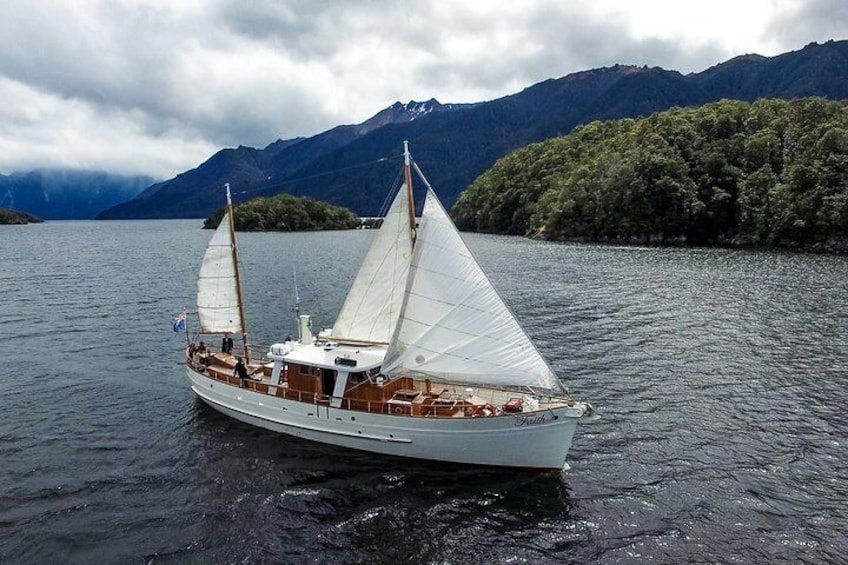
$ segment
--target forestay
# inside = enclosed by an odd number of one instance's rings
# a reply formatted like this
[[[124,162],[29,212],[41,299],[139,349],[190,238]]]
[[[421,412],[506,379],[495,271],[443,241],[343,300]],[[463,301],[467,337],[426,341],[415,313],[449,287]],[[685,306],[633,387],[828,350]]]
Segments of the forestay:
[[[239,305],[229,214],[225,214],[209,243],[201,265],[198,282],[198,295],[197,299],[198,315],[202,332],[211,333],[242,333],[240,320]]]
[[[384,361],[383,372],[391,376],[408,373],[474,384],[536,386],[556,390],[564,388],[496,291],[470,252],[453,223],[432,190],[428,191],[411,263],[400,320]]]
[[[412,235],[409,220],[409,206],[404,183],[393,201],[385,217],[381,227],[375,235],[357,276],[333,327],[333,339],[338,341],[351,340],[380,343],[389,343],[400,313],[412,252]]]

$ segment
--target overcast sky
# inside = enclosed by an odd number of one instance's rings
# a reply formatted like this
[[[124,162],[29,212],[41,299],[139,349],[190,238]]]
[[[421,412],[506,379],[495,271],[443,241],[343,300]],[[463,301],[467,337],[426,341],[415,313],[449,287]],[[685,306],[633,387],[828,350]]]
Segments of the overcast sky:
[[[90,168],[167,178],[200,164],[220,148],[241,145],[263,147],[277,139],[313,135],[339,124],[359,123],[394,102],[436,98],[442,102],[477,102],[511,94],[542,80],[616,63],[654,66],[694,73],[745,52],[772,55],[801,48],[809,42],[848,38],[848,3],[844,0],[397,0],[40,0],[0,0],[0,174],[40,167]]]

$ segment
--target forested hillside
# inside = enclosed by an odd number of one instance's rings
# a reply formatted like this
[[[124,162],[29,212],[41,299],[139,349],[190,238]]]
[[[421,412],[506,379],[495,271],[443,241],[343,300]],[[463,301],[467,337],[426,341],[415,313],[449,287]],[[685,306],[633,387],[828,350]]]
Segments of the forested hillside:
[[[254,199],[236,206],[233,214],[236,231],[304,231],[354,229],[360,226],[360,219],[347,209],[335,206],[309,198],[295,197],[284,193],[274,197]],[[216,228],[225,213],[223,207],[210,218],[204,221],[204,228]]]
[[[23,212],[20,212],[3,208],[0,208],[0,225],[22,225],[32,223],[40,223],[44,221],[40,218]]]
[[[810,97],[796,100],[761,100],[754,103],[723,101],[691,109],[672,109],[643,118],[590,123],[565,136],[523,148],[500,160],[464,193],[452,212],[460,229],[497,233],[527,234],[553,240],[567,240],[710,244],[735,244],[845,248],[848,241],[848,105]]]

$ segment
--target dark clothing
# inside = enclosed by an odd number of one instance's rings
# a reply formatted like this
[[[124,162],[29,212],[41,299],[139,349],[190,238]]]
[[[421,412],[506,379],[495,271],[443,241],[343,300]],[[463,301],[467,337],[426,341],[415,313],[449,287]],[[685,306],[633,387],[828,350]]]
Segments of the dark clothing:
[[[234,375],[238,376],[243,381],[248,379],[248,374],[247,369],[243,362],[240,359],[235,366],[234,371]]]
[[[222,349],[221,347],[223,353],[231,354],[233,349],[233,345],[234,343],[232,337],[224,337],[222,341]]]

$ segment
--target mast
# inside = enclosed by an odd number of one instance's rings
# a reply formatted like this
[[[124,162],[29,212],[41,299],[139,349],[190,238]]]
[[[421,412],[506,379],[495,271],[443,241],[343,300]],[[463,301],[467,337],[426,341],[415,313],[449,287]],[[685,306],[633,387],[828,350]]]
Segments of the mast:
[[[415,244],[417,233],[416,233],[415,210],[412,185],[412,178],[410,162],[411,161],[408,146],[408,141],[404,140],[404,168],[407,191],[409,218],[413,247]]]
[[[243,343],[245,362],[249,362],[248,341],[247,330],[245,322],[244,311],[242,288],[240,276],[236,236],[234,227],[233,210],[229,183],[225,183],[227,199],[228,215],[229,216],[231,244],[236,284],[240,322],[242,330]]]

